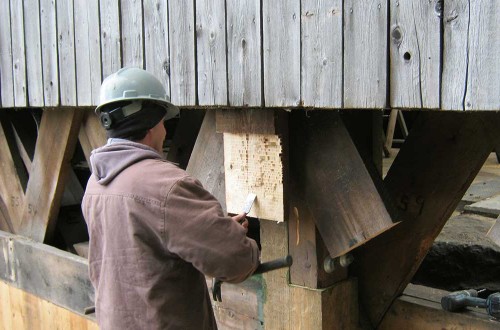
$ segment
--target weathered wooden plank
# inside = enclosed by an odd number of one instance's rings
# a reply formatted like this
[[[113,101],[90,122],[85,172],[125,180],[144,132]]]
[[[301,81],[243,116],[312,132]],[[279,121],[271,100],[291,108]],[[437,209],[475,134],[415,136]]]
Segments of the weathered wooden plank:
[[[70,310],[82,315],[84,308],[93,305],[93,288],[88,276],[88,263],[86,259],[80,257],[44,244],[38,243],[23,237],[3,232],[0,232],[0,245],[3,251],[0,256],[0,279],[10,285]]]
[[[24,31],[26,59],[27,80],[28,100],[30,106],[44,106],[44,92],[43,90],[44,86],[42,66],[41,36],[40,25],[40,5],[38,0],[23,0],[24,8],[24,19],[25,17]]]
[[[218,110],[216,113],[217,132],[235,133],[246,132],[244,133],[265,134],[275,134],[276,132],[274,118],[275,115],[273,110],[267,109],[246,109],[243,111],[240,109],[226,109],[224,110]]]
[[[27,105],[26,60],[25,44],[24,25],[24,14],[23,3],[20,1],[10,0],[10,7],[12,46],[12,51],[14,95],[14,105],[17,107],[23,107]]]
[[[460,110],[495,110],[500,108],[500,97],[498,91],[500,87],[500,80],[498,73],[500,69],[500,65],[494,55],[500,48],[500,39],[496,32],[499,28],[499,23],[495,18],[500,14],[500,4],[496,2],[476,2],[472,4],[465,0],[444,3],[444,38],[442,94],[443,104],[443,109]]]
[[[10,1],[1,1],[0,4],[0,107],[14,107],[14,87],[12,62],[13,58],[11,39],[12,41],[11,34]]]
[[[38,242],[42,242],[51,236],[55,223],[65,185],[67,170],[70,165],[70,160],[77,142],[78,130],[81,124],[81,111],[73,109],[57,110],[45,111],[42,117],[30,178],[27,186],[24,203],[24,208],[19,233]]]
[[[301,104],[300,85],[300,0],[286,1],[278,1],[262,0],[263,24],[263,44],[264,78],[264,93],[265,105],[270,107],[275,106],[297,106]]]
[[[75,0],[74,5],[74,11],[79,14],[74,16],[75,22],[75,44],[76,50],[77,99],[79,106],[88,106],[98,104],[99,98],[99,92],[101,81],[101,68],[99,18],[99,5],[98,0],[92,0],[88,1],[82,0]]]
[[[227,51],[228,73],[228,85],[229,105],[234,106],[260,106],[263,104],[262,95],[261,52],[261,30],[260,1],[226,1],[227,21]]]
[[[304,106],[338,108],[342,107],[342,58],[343,54],[342,27],[343,8],[341,0],[329,1],[308,0],[301,3],[301,41],[302,45],[301,52],[301,93]]]
[[[291,132],[295,132],[291,138],[291,164],[293,172],[303,174],[297,180],[298,189],[303,192],[313,218],[324,241],[332,257],[338,257],[363,244],[393,226],[393,222],[350,136],[337,112],[315,112],[308,115],[301,113],[292,114],[292,123]]]
[[[144,26],[145,58],[145,68],[159,79],[165,87],[166,91],[170,96],[170,65],[169,50],[168,27],[168,5],[167,0],[144,0]]]
[[[470,5],[470,19],[468,37],[468,53],[467,92],[465,98],[465,110],[500,110],[500,62],[497,55],[500,53],[500,36],[498,32],[500,29],[500,23],[498,19],[500,16],[500,2],[496,1],[485,2],[483,1],[473,1]]]
[[[227,105],[228,101],[227,90],[226,42],[225,0],[196,0],[196,39],[198,86],[198,101],[200,105]]]
[[[490,239],[498,245],[500,246],[500,215],[496,220],[494,224],[488,232],[487,235]]]
[[[495,218],[500,215],[500,195],[497,190],[497,195],[475,203],[465,206],[463,210],[469,211],[475,213],[483,214],[483,215]]]
[[[370,1],[345,0],[344,5],[344,93],[343,99],[345,108],[382,108],[386,106],[387,70],[387,35],[388,13],[387,1],[369,0]]]
[[[121,46],[120,23],[119,1],[111,0],[100,0],[100,17],[101,35],[100,39],[101,45],[102,67],[102,79],[117,71],[122,67],[121,60]]]
[[[194,8],[194,1],[173,0],[168,2],[169,20],[169,29],[171,81],[171,99],[173,103],[180,106],[185,105],[196,105],[196,86],[195,47]]]
[[[40,0],[40,11],[41,33],[42,66],[43,80],[43,90],[44,106],[56,106],[60,104],[59,95],[59,75],[58,58],[56,22],[56,4],[54,0]]]
[[[391,84],[390,103],[391,107],[406,108],[425,108],[438,109],[440,105],[440,70],[441,36],[440,29],[441,25],[442,1],[435,0],[424,2],[416,0],[408,1],[390,0],[390,41],[389,45],[390,55],[390,78]]]
[[[75,51],[74,28],[74,1],[57,1],[57,22],[59,70],[60,98],[60,102],[62,106],[73,106],[77,104],[76,93],[76,72]]]
[[[122,51],[122,59],[124,67],[133,67],[144,68],[144,58],[143,23],[142,0],[121,0],[120,4]]]
[[[226,211],[226,201],[224,169],[224,158],[223,135],[216,132],[216,127],[215,110],[207,110],[192,152],[186,170],[189,174],[198,179],[208,191],[218,199],[224,211]]]
[[[432,244],[493,148],[493,138],[498,137],[498,127],[500,127],[500,114],[492,113],[469,113],[465,115],[446,112],[422,112],[419,117],[385,178],[385,186],[398,210],[398,218],[403,220],[400,224],[354,251],[355,261],[351,266],[352,274],[359,277],[360,299],[373,325],[378,325],[394,299],[402,292],[416,271]]]

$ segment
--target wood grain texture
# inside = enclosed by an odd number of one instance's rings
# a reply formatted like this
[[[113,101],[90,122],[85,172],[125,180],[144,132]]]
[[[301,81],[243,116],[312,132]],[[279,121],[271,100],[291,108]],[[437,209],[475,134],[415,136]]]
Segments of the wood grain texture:
[[[224,169],[224,156],[223,135],[216,132],[216,127],[215,110],[207,110],[192,152],[186,171],[191,175],[199,180],[203,184],[204,188],[213,194],[221,204],[225,213],[227,209],[226,204],[225,182]]]
[[[226,53],[226,29],[225,0],[196,0],[196,40],[198,84],[198,97],[200,105],[227,105],[228,101],[227,96],[227,76]]]
[[[40,27],[40,5],[38,0],[23,0],[24,16],[24,35],[26,63],[26,75],[28,94],[28,101],[30,106],[44,106],[44,84],[42,66],[41,34]]]
[[[314,112],[307,116],[301,113],[294,117],[290,132],[296,132],[291,139],[291,165],[293,173],[302,173],[301,177],[297,179],[298,190],[303,192],[313,218],[332,258],[340,256],[363,244],[393,226],[393,222],[357,149],[337,112]]]
[[[386,104],[387,72],[387,27],[388,17],[386,1],[371,0],[362,2],[355,0],[345,0],[344,5],[344,108],[383,108]]]
[[[436,0],[424,2],[416,0],[408,1],[390,0],[390,40],[389,44],[390,54],[390,78],[391,84],[390,103],[391,107],[406,108],[423,108],[438,109],[440,105],[440,74],[441,34],[440,30],[442,2]]]
[[[360,299],[374,326],[378,325],[393,301],[403,290],[411,279],[437,236],[492,150],[494,138],[498,138],[498,127],[500,127],[500,115],[496,113],[474,113],[460,114],[445,112],[422,112],[419,117],[384,180],[385,186],[398,210],[398,218],[403,220],[399,225],[369,242],[355,251],[355,261],[351,266],[352,275],[358,276],[360,288]],[[380,263],[380,258],[386,262]]]
[[[38,242],[42,242],[51,236],[55,223],[65,185],[70,160],[77,142],[78,130],[81,124],[81,112],[74,109],[45,111],[43,115],[36,144],[36,148],[24,201],[24,210],[20,226],[19,233]]]
[[[262,75],[261,70],[262,66],[261,57],[261,30],[260,1],[226,1],[227,21],[227,41],[228,85],[229,105],[234,106],[260,106],[263,104],[262,95]]]
[[[40,0],[40,12],[41,34],[42,65],[43,81],[43,90],[44,106],[56,106],[60,105],[59,86],[58,46],[57,42],[56,5],[54,0]],[[66,70],[70,70],[70,68],[62,67]]]
[[[99,100],[99,92],[101,81],[101,69],[99,17],[99,5],[98,0],[75,0],[74,5],[74,11],[79,14],[74,16],[75,22],[75,44],[76,50],[77,98],[78,106],[90,106],[98,104]]]
[[[171,71],[171,99],[173,103],[180,106],[185,105],[196,105],[196,92],[195,41],[194,16],[194,1],[173,0],[168,2],[169,18],[169,32]]]
[[[343,54],[342,25],[343,8],[341,0],[329,1],[308,0],[301,2],[301,41],[302,46],[301,57],[301,93],[304,107],[313,107],[342,108],[342,58]]]
[[[13,64],[12,62],[13,58],[11,40],[12,42],[11,34],[10,1],[1,1],[0,4],[0,107],[13,107],[14,105]]]
[[[272,134],[276,133],[274,118],[275,115],[273,110],[269,109],[247,109],[243,110],[239,109],[229,109],[225,110],[217,110],[216,114],[217,132],[236,133]]]
[[[12,47],[13,85],[14,83],[14,105],[17,107],[23,107],[27,105],[27,91],[26,74],[27,70],[26,65],[25,39],[24,30],[24,14],[23,3],[20,1],[10,0],[11,14],[11,25]]]
[[[144,0],[143,9],[144,7],[144,26],[145,58],[145,69],[150,72],[161,81],[166,90],[168,95],[170,95],[170,59],[169,50],[168,27],[168,4],[166,0]]]
[[[122,67],[121,52],[121,48],[120,21],[119,2],[114,0],[100,0],[100,21],[101,31],[100,42],[102,54],[102,79],[117,71]]]
[[[76,72],[75,51],[74,28],[74,10],[73,1],[57,1],[57,21],[58,51],[59,67],[60,99],[60,103],[62,106],[75,105],[77,104],[76,93]]]
[[[106,131],[102,126],[97,116],[94,112],[94,109],[85,109],[84,112],[79,132],[79,141],[84,153],[87,163],[90,164],[90,155],[92,150],[102,146],[106,144],[107,140]]]
[[[283,1],[262,0],[263,30],[263,49],[264,71],[264,91],[265,105],[269,107],[276,106],[297,106],[301,103],[300,86],[300,0]]]
[[[500,52],[500,36],[498,32],[500,29],[500,23],[498,19],[500,16],[500,2],[496,1],[487,2],[475,0],[470,3],[469,44],[469,54],[467,78],[467,92],[465,96],[465,110],[500,110],[500,61],[497,56]]]
[[[121,0],[120,4],[122,51],[122,57],[123,67],[133,67],[144,68],[144,54],[143,52],[144,48],[143,25],[142,0]]]

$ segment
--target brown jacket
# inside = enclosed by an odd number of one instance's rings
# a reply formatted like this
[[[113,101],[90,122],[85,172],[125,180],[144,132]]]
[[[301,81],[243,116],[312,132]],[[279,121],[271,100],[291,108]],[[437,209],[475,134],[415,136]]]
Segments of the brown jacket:
[[[88,225],[90,237],[89,265],[90,277],[96,291],[96,314],[99,326],[104,329],[215,329],[216,325],[204,276],[217,277],[229,282],[240,282],[252,274],[258,264],[259,252],[255,241],[247,238],[243,227],[224,215],[220,205],[214,197],[203,188],[201,183],[174,165],[163,160],[157,152],[147,146],[132,142],[119,142],[94,150],[91,159],[92,174],[88,182],[82,205],[83,213]]]

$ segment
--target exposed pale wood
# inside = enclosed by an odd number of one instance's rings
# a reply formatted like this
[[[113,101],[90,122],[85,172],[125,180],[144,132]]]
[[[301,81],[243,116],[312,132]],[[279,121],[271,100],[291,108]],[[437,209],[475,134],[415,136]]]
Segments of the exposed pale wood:
[[[0,107],[14,107],[14,93],[12,59],[13,61],[11,39],[11,34],[10,1],[0,1],[0,89]]]
[[[263,300],[265,301],[263,308],[264,324],[264,329],[355,329],[358,322],[357,286],[355,280],[343,281],[328,289],[322,290],[312,290],[304,288],[289,286],[288,281],[288,269],[281,269],[263,274],[263,284],[265,288]],[[262,253],[261,258],[263,262],[283,257],[288,253],[287,224],[265,221],[261,221],[261,235]]]
[[[76,73],[75,50],[74,30],[73,1],[57,1],[57,24],[59,69],[60,98],[61,106],[70,105],[77,105],[76,94]]]
[[[279,222],[284,221],[283,188],[283,167],[281,159],[282,147],[280,137],[276,135],[244,133],[235,134],[231,133],[224,133],[224,166],[226,178],[226,195],[227,211],[231,213],[240,213],[248,193],[255,193],[257,197],[249,216],[263,219],[274,220]]]
[[[83,242],[74,244],[73,246],[76,251],[78,255],[86,259],[88,259],[89,249],[89,242],[87,241],[88,242]]]
[[[174,135],[172,139],[172,144],[169,149],[166,159],[177,164],[184,169],[186,168],[192,154],[193,148],[197,139],[198,133],[202,124],[205,113],[203,110],[181,110],[180,119],[176,126]]]
[[[74,11],[78,14],[74,16],[75,24],[75,36],[77,79],[77,94],[78,106],[84,106],[97,105],[99,98],[99,90],[101,82],[101,70],[99,18],[99,5],[98,0],[75,0],[74,5]]]
[[[30,106],[44,106],[44,83],[42,67],[41,31],[40,30],[40,6],[39,1],[27,0],[23,0],[24,8],[24,31],[26,59],[26,75],[28,95],[28,101]]]
[[[81,111],[73,109],[53,110],[44,112],[36,145],[36,149],[23,207],[24,208],[19,233],[41,243],[51,236],[53,230],[66,180],[69,163],[77,141],[78,133],[78,128],[81,124]]]
[[[121,43],[119,9],[119,1],[113,0],[100,0],[100,15],[101,37],[100,37],[102,57],[102,77],[103,79],[115,72],[121,67]]]
[[[83,309],[93,304],[93,288],[88,276],[88,263],[86,259],[41,243],[34,242],[27,238],[6,233],[0,231],[0,246],[2,250],[0,257],[0,279],[10,285],[35,295],[79,314],[83,314]]]
[[[169,18],[169,32],[171,71],[171,99],[174,104],[179,105],[194,105],[196,102],[196,85],[195,78],[196,74],[195,61],[195,47],[194,12],[194,1],[172,0],[168,2]]]
[[[449,293],[445,291],[437,292],[434,289],[423,287],[412,286],[410,290],[406,289],[404,295],[397,299],[392,305],[378,329],[386,330],[399,329],[422,330],[439,328],[444,329],[498,329],[500,323],[491,319],[484,310],[476,309],[469,309],[456,313],[447,312],[442,309],[440,303],[440,298]]]
[[[500,246],[500,215],[496,220],[494,224],[488,232],[487,235],[490,239],[498,245]]]
[[[440,33],[442,2],[436,0],[428,1],[422,1],[414,0],[406,1],[390,0],[390,60],[391,84],[390,103],[391,107],[408,108],[439,108],[440,74],[441,31]]]
[[[500,125],[500,115],[492,113],[470,113],[464,115],[442,112],[422,112],[414,124],[411,132],[391,167],[385,179],[385,185],[399,211],[398,217],[403,220],[399,225],[369,242],[355,251],[355,262],[351,266],[352,274],[359,277],[360,298],[374,326],[378,324],[395,298],[402,292],[416,271],[432,244],[493,148],[493,138],[497,138]]]
[[[464,210],[485,215],[490,217],[497,218],[500,214],[500,194],[497,190],[497,195],[475,203],[464,206]]]
[[[121,27],[122,49],[122,61],[124,67],[133,67],[144,68],[144,56],[143,51],[144,47],[143,34],[143,23],[142,0],[121,0],[120,4],[121,16]]]
[[[79,140],[84,153],[88,164],[90,164],[90,155],[92,150],[105,145],[107,140],[106,133],[105,129],[101,125],[99,119],[92,109],[88,109],[84,113],[79,133]]]
[[[227,51],[228,73],[228,83],[229,105],[236,106],[259,106],[263,105],[262,94],[261,53],[261,30],[260,1],[226,1],[227,23]]]
[[[343,9],[341,0],[328,1],[309,0],[301,2],[301,39],[302,43],[301,62],[301,93],[304,106],[338,108],[342,107],[342,58],[343,54],[342,25]]]
[[[263,0],[262,3],[263,27],[263,49],[264,71],[264,97],[266,106],[296,106],[301,103],[300,86],[300,0],[282,1]]]
[[[60,104],[59,87],[59,74],[58,59],[56,21],[56,4],[54,0],[40,0],[40,11],[41,33],[42,66],[43,80],[43,94],[45,106],[56,106]],[[70,70],[70,68],[62,67],[66,70]]]
[[[10,0],[10,7],[12,46],[13,77],[14,91],[14,102],[16,107],[23,107],[27,105],[27,94],[26,71],[27,71],[26,64],[25,40],[24,27],[24,15],[23,2],[16,0]]]
[[[191,175],[199,179],[203,186],[215,196],[221,204],[224,211],[226,211],[226,197],[225,188],[224,165],[224,158],[223,135],[216,132],[216,127],[215,110],[207,110],[192,152],[186,171]]]
[[[276,132],[274,120],[274,111],[270,109],[246,109],[243,111],[240,109],[229,109],[225,110],[217,110],[216,114],[217,132],[235,133],[246,132],[244,133],[265,134],[275,134]]]
[[[0,197],[3,205],[2,212],[5,223],[5,227],[9,228],[12,232],[16,232],[20,224],[24,197],[24,192],[14,164],[14,160],[10,150],[3,126],[6,125],[10,125],[10,123],[2,120],[0,127],[0,193],[1,191]]]
[[[169,51],[168,28],[168,5],[167,0],[145,0],[143,5],[144,13],[144,26],[145,58],[145,69],[152,73],[161,81],[167,92],[170,96],[170,62]]]
[[[196,0],[196,26],[198,90],[199,105],[227,105],[227,77],[226,54],[226,33],[225,0]]]
[[[498,32],[500,29],[500,23],[498,19],[500,15],[500,2],[496,1],[490,2],[475,1],[470,4],[470,19],[468,35],[469,36],[468,43],[469,50],[467,80],[467,93],[465,97],[465,110],[500,110],[500,62],[497,55],[500,51],[500,36]]]
[[[344,108],[383,108],[386,104],[387,72],[387,23],[388,17],[386,1],[368,0],[370,1],[345,0],[344,5],[344,99]]]
[[[373,238],[394,225],[391,218],[350,136],[337,112],[315,112],[306,117],[303,113],[298,113],[290,130],[293,134],[291,144],[297,156],[293,158],[292,166],[296,166],[296,173],[302,173],[297,183],[304,195],[314,220],[331,256],[336,257],[344,254]]]

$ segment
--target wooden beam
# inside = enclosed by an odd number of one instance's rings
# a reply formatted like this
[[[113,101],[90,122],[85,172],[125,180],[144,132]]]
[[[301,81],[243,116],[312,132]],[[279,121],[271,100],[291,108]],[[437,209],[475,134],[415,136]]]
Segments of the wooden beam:
[[[298,181],[311,212],[313,218],[332,257],[338,257],[365,243],[394,225],[388,212],[342,120],[337,112],[317,112],[306,115],[298,112],[293,117],[290,131],[294,133],[291,140],[291,162],[292,172],[302,174]]]
[[[77,142],[78,128],[81,124],[81,111],[73,109],[45,110],[43,114],[30,177],[26,191],[19,233],[40,242],[50,237],[54,228],[55,222],[67,176],[67,171]]]
[[[355,251],[355,261],[352,267],[353,275],[359,277],[360,299],[374,327],[378,325],[394,299],[402,292],[416,271],[432,244],[493,148],[493,139],[498,137],[500,124],[500,113],[472,113],[422,112],[414,124],[411,132],[385,178],[385,185],[390,195],[398,208],[398,218],[403,220],[401,224],[372,240]]]
[[[216,132],[216,127],[215,110],[207,110],[192,152],[186,170],[189,174],[198,179],[203,185],[205,189],[212,193],[218,200],[226,212],[226,205],[224,167],[224,158],[223,135]]]
[[[86,109],[84,113],[81,126],[79,132],[79,141],[82,148],[88,164],[90,164],[90,155],[92,150],[102,146],[106,144],[107,139],[105,129],[101,125],[99,119],[95,114],[93,109]]]

